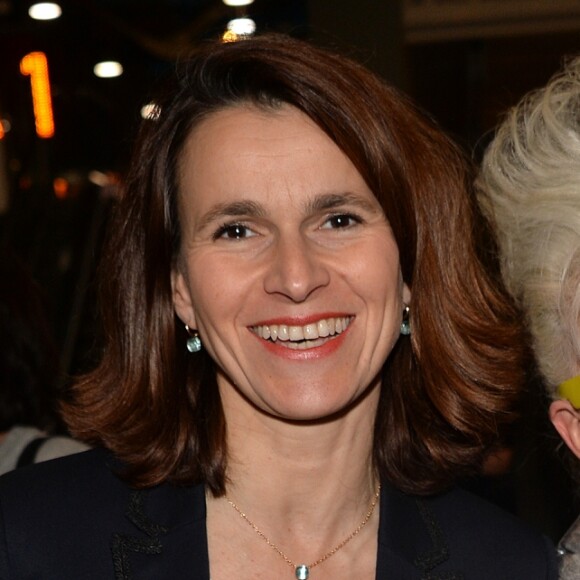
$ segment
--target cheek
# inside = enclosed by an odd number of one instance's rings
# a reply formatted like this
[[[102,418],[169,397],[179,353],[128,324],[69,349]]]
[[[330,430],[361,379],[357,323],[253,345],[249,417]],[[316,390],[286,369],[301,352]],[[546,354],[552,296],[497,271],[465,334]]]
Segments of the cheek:
[[[213,324],[238,310],[243,303],[247,288],[250,283],[250,277],[247,268],[240,267],[240,261],[229,262],[211,254],[198,257],[190,261],[190,280],[193,306],[199,319],[209,324]]]
[[[358,260],[355,272],[355,280],[361,291],[371,302],[387,307],[391,304],[396,305],[402,304],[403,282],[399,264],[397,250],[392,250],[385,256],[385,244],[371,251],[366,251],[363,258]]]

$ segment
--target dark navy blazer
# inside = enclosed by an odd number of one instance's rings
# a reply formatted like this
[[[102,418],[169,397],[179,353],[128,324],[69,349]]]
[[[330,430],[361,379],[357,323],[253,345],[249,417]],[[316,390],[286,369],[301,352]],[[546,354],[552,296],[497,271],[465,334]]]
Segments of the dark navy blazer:
[[[133,491],[113,474],[111,456],[103,450],[93,450],[14,471],[0,478],[0,579],[5,580],[181,580],[209,580],[204,486],[180,487],[165,485],[145,491]],[[548,540],[511,516],[462,490],[456,489],[438,496],[419,498],[400,493],[388,485],[382,485],[376,580],[544,580],[557,578],[555,549]]]

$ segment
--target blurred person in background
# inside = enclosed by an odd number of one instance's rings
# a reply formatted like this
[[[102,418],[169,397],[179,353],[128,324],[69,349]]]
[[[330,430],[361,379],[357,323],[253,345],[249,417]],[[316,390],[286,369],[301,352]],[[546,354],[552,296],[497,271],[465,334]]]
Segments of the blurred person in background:
[[[86,450],[88,446],[61,434],[62,426],[58,419],[56,409],[58,396],[59,360],[42,297],[42,292],[20,259],[8,249],[1,249],[0,254],[0,474],[33,462],[38,462]]]
[[[486,151],[477,183],[480,205],[495,229],[500,249],[502,274],[508,289],[524,311],[527,319],[539,370],[551,401],[549,415],[554,426],[573,455],[572,471],[579,475],[580,441],[580,56],[569,60],[565,67],[542,88],[528,94],[507,114]],[[561,578],[568,580],[580,578],[580,520],[577,520],[560,542]]]

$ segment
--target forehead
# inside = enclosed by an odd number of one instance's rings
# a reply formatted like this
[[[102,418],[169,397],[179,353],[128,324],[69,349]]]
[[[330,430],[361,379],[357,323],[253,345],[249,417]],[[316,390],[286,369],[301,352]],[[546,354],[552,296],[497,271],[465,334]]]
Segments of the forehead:
[[[369,195],[368,188],[352,162],[322,129],[303,113],[289,105],[266,109],[250,105],[240,105],[220,110],[203,119],[191,132],[185,143],[180,156],[178,179],[182,199],[195,198],[195,205],[205,206],[212,201],[229,202],[241,197],[248,198],[270,195],[280,199],[289,193],[294,198],[308,197],[346,188],[354,193],[360,192]]]
[[[184,177],[193,162],[199,171],[210,163],[228,160],[230,162],[251,156],[278,157],[281,162],[284,154],[294,154],[308,146],[322,146],[326,149],[339,149],[330,138],[306,115],[291,105],[283,104],[277,107],[260,107],[250,104],[241,104],[221,109],[206,116],[193,128],[184,144],[180,160],[181,177]]]

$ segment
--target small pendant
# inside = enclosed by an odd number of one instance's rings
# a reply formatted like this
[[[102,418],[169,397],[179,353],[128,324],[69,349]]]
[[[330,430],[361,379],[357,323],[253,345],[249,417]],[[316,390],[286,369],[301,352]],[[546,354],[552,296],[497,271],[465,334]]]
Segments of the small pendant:
[[[295,575],[297,579],[298,580],[307,580],[309,577],[309,567],[303,564],[301,565],[296,566],[295,571]]]

